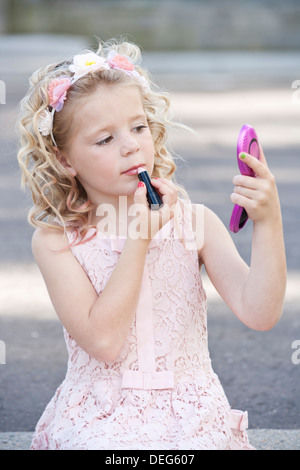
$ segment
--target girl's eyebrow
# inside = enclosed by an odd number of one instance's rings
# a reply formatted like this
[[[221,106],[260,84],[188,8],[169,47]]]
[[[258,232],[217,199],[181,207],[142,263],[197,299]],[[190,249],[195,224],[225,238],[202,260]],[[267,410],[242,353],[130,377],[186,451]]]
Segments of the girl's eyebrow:
[[[112,127],[115,125],[113,124],[98,128],[94,131],[91,133],[87,133],[87,138],[90,139],[96,138],[99,134],[106,132],[110,132]],[[147,117],[145,113],[142,113],[135,116],[130,117],[129,120],[130,122],[134,122],[140,120],[142,120],[147,122]]]

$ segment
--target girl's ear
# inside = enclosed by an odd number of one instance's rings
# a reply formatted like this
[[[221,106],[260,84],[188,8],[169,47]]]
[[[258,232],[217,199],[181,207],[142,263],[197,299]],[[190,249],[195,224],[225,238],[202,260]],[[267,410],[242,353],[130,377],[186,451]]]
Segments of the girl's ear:
[[[61,153],[58,149],[57,147],[53,148],[55,149],[56,156],[58,160],[71,175],[71,176],[75,177],[77,175],[77,171],[75,169],[70,163],[68,159],[63,155]]]

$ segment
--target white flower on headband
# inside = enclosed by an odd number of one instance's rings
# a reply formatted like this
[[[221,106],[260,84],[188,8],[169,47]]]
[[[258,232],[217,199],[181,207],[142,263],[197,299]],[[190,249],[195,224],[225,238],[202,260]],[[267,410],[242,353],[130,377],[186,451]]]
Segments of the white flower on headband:
[[[47,109],[45,109],[41,114],[38,119],[38,128],[40,132],[43,136],[46,136],[52,133],[53,121],[53,113],[51,112]]]
[[[73,64],[69,65],[69,70],[74,73],[73,82],[90,72],[93,72],[99,70],[107,70],[110,68],[108,64],[104,58],[92,52],[89,53],[76,55],[75,55],[73,59]]]

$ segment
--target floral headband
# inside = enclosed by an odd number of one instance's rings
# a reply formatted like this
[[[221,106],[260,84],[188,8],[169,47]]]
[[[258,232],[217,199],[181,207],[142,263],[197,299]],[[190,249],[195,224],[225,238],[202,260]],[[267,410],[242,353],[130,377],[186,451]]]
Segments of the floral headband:
[[[149,84],[147,80],[135,70],[135,66],[129,57],[118,53],[112,49],[109,53],[106,59],[92,52],[73,56],[73,63],[69,66],[69,70],[74,74],[72,77],[64,76],[54,79],[49,83],[48,90],[49,104],[52,109],[47,108],[40,114],[38,126],[40,133],[44,136],[51,135],[54,145],[56,145],[53,133],[53,125],[54,113],[62,110],[68,89],[79,79],[91,72],[103,70],[116,69],[121,71],[135,79],[146,94],[149,90]]]

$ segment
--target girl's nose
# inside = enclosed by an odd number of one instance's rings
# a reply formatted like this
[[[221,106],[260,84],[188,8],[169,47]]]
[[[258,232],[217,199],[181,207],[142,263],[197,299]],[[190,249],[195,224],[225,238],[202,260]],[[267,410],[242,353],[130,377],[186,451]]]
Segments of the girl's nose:
[[[121,155],[126,157],[135,153],[140,149],[140,146],[136,139],[135,140],[134,136],[127,136],[123,138],[121,150]]]

